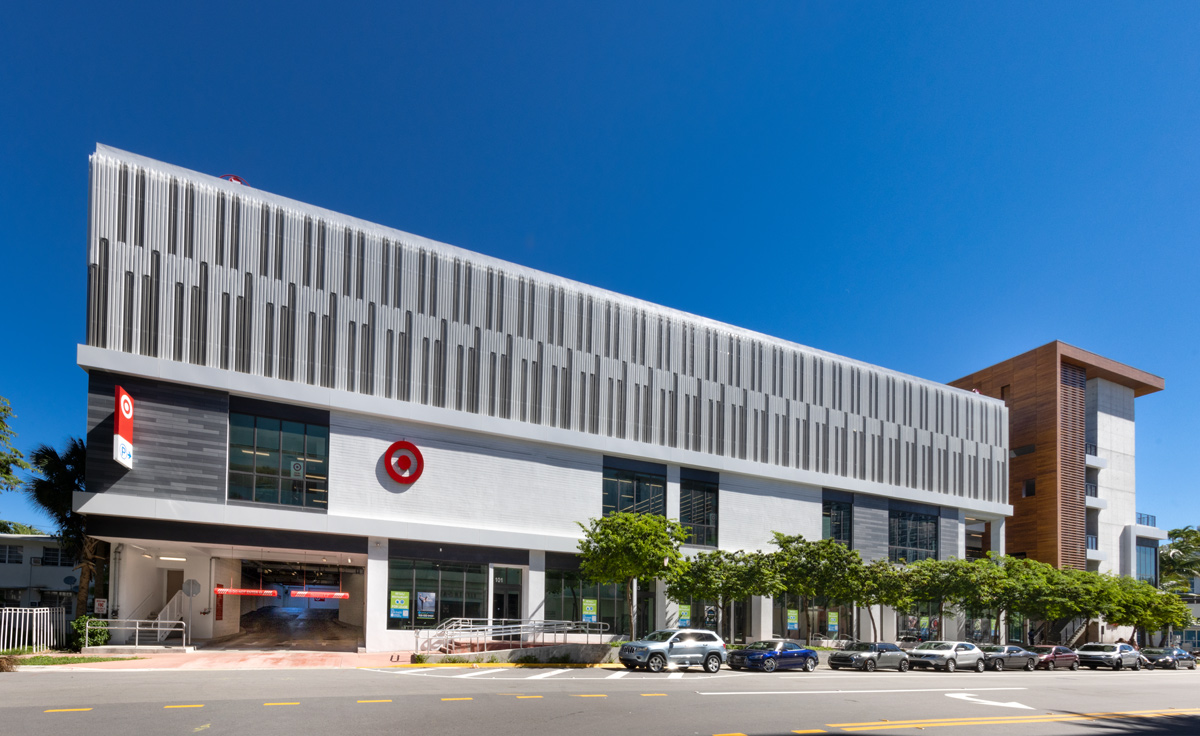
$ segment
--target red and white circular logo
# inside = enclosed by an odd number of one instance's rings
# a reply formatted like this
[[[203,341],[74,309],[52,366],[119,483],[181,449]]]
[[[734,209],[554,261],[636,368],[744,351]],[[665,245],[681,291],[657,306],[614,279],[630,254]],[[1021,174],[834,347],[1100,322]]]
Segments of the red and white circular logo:
[[[424,467],[423,457],[415,445],[407,441],[398,441],[389,446],[385,453],[384,460],[386,469],[390,477],[399,483],[407,485],[415,482],[422,474]]]
[[[130,419],[133,413],[133,407],[131,398],[126,394],[122,394],[120,397],[120,407],[123,418]]]

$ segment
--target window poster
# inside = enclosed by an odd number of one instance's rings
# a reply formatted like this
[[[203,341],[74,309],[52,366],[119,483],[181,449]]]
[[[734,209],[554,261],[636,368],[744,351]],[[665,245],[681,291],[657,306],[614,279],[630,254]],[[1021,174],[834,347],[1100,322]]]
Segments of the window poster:
[[[835,634],[838,632],[839,620],[839,614],[835,612],[829,612],[827,621],[829,626],[827,626],[829,634]]]
[[[417,619],[431,619],[435,618],[436,612],[436,600],[437,594],[434,592],[417,592]]]
[[[389,598],[389,614],[390,618],[399,619],[408,619],[410,616],[410,595],[409,591],[390,591]]]
[[[582,621],[591,623],[597,621],[598,599],[583,599],[582,604]]]
[[[691,605],[680,605],[679,608],[678,625],[682,628],[688,628],[691,624],[690,620],[691,618]]]
[[[787,609],[787,630],[798,630],[798,609]]]

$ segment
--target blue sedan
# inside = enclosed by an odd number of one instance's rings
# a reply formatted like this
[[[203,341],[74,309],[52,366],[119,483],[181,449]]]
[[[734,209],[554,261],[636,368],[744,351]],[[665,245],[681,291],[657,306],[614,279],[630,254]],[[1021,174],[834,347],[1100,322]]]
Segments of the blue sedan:
[[[728,663],[731,669],[739,670],[745,667],[751,669],[760,669],[766,672],[772,672],[778,669],[792,668],[812,672],[817,667],[818,655],[814,650],[804,648],[792,642],[783,640],[763,640],[754,642],[742,649],[731,651],[728,656]]]

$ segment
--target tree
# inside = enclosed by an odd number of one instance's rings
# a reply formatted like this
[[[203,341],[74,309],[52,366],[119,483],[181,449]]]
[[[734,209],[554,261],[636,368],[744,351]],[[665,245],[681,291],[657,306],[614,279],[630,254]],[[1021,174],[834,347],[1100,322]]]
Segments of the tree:
[[[722,629],[724,609],[728,606],[732,615],[732,603],[751,595],[772,596],[780,589],[772,558],[760,552],[749,553],[715,550],[701,553],[694,558],[682,560],[672,571],[667,584],[667,595],[675,601],[694,599],[716,600],[718,607],[718,628]],[[734,628],[731,614],[729,637],[732,641]]]
[[[872,627],[872,639],[878,642],[878,627],[872,608],[877,605],[890,607],[900,611],[912,604],[906,582],[902,573],[892,564],[886,560],[880,559],[864,565],[861,560],[846,571],[847,580],[852,602],[857,607],[866,608]]]
[[[1200,577],[1200,530],[1190,525],[1181,528],[1173,529],[1168,532],[1168,543],[1159,547],[1160,587],[1171,592],[1189,592],[1192,578]]]
[[[45,534],[41,530],[29,525],[17,522],[0,520],[0,533],[9,534],[31,534],[36,535]]]
[[[98,540],[87,535],[87,517],[73,510],[73,493],[85,491],[85,469],[86,447],[81,439],[71,437],[63,454],[49,445],[39,445],[30,456],[34,473],[24,486],[32,502],[46,512],[56,524],[58,537],[64,553],[79,561],[79,586],[76,611],[81,614],[86,612],[88,589],[102,558],[98,551]]]
[[[16,474],[16,470],[30,470],[30,464],[24,460],[22,453],[11,445],[11,441],[17,436],[9,427],[8,420],[15,417],[8,400],[0,396],[0,491],[18,489],[22,484]]]
[[[625,584],[631,641],[636,639],[636,604],[635,585],[638,578],[655,578],[669,577],[672,569],[681,560],[680,545],[687,539],[687,530],[677,522],[658,515],[617,512],[599,519],[592,518],[587,525],[579,524],[585,534],[578,544],[580,552],[580,572],[586,579],[603,584]]]
[[[839,602],[851,602],[857,594],[853,586],[853,580],[845,573],[862,563],[857,551],[851,550],[836,540],[826,539],[816,542],[809,542],[801,535],[787,535],[773,531],[773,541],[779,549],[772,554],[782,590],[800,596],[802,608],[810,612],[809,598],[824,598]],[[807,619],[806,643],[811,643],[811,634],[815,625],[809,612]]]

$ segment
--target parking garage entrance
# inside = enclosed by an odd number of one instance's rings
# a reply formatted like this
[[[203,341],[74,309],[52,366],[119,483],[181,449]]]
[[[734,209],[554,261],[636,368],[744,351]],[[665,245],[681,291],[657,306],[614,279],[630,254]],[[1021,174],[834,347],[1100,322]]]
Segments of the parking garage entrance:
[[[214,571],[214,637],[205,648],[252,650],[286,649],[291,650],[352,652],[365,645],[364,631],[365,591],[363,567],[338,564],[326,557],[319,562],[252,560],[218,560],[222,569]]]

